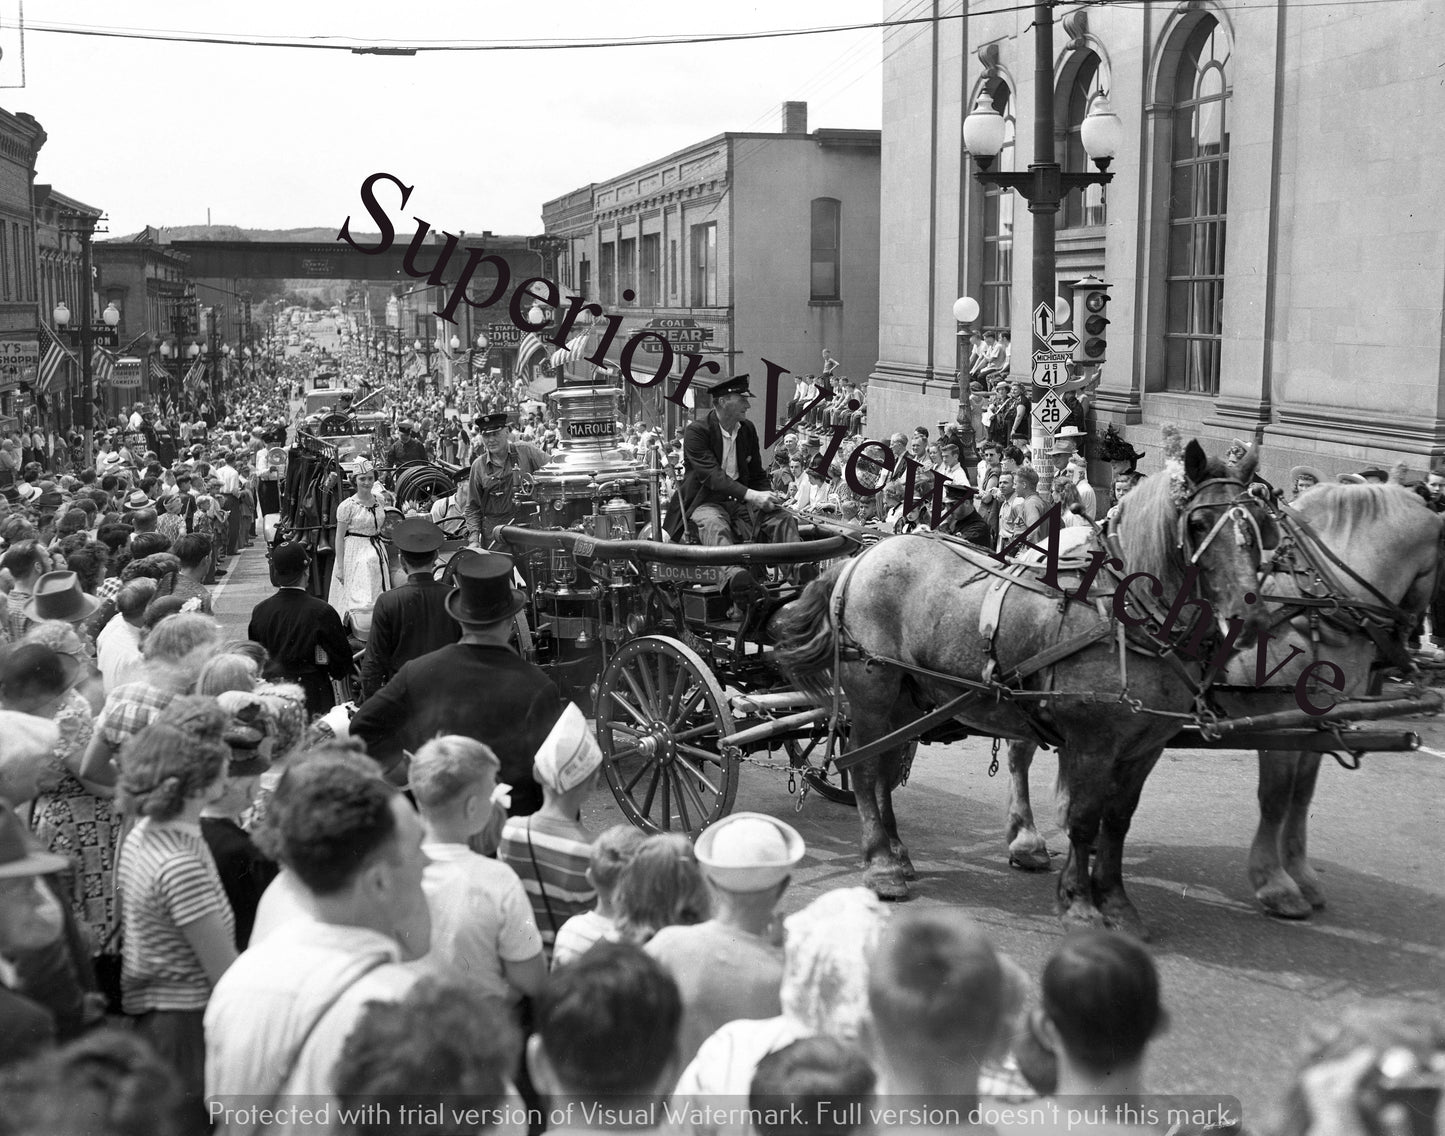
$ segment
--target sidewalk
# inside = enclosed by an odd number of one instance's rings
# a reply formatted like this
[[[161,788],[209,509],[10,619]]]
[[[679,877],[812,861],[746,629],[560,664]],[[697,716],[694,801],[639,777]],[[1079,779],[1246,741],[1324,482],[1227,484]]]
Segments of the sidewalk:
[[[227,573],[211,589],[214,614],[226,629],[228,638],[246,639],[252,609],[273,592],[269,577],[269,569],[264,543],[257,537],[254,544],[228,560],[224,565]]]

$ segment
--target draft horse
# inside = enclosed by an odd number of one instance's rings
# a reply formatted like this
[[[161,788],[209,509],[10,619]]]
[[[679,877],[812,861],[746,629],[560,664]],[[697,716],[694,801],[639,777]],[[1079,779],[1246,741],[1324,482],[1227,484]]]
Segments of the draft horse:
[[[1317,707],[1365,694],[1376,662],[1411,670],[1403,642],[1436,588],[1442,521],[1413,493],[1395,485],[1323,485],[1310,489],[1278,512],[1285,539],[1269,561],[1262,598],[1270,613],[1267,628],[1253,647],[1235,653],[1211,695],[1223,718],[1299,709],[1294,686],[1305,668],[1322,658],[1336,664],[1343,676],[1342,689],[1320,688],[1310,699]],[[1287,918],[1306,918],[1325,903],[1322,887],[1307,855],[1307,821],[1322,758],[1322,753],[1262,749],[1258,753],[1259,824],[1248,856],[1248,876],[1265,913]],[[1027,869],[1048,869],[1049,853],[1035,826],[1029,799],[1028,773],[1036,745],[1019,740],[1009,746],[1010,798],[1007,833],[1009,862]]]
[[[1262,627],[1264,610],[1253,605],[1260,561],[1259,506],[1244,489],[1253,468],[1228,469],[1191,441],[1168,475],[1151,478],[1122,501],[1118,540],[1104,548],[1096,536],[1088,549],[1110,559],[1090,584],[1074,573],[1061,573],[1060,588],[1085,598],[1069,600],[1018,564],[1006,568],[986,552],[938,536],[899,536],[881,542],[816,580],[779,618],[783,636],[780,660],[796,683],[822,703],[846,696],[851,722],[850,752],[901,731],[898,744],[851,764],[846,751],[839,761],[853,774],[867,884],[884,898],[905,899],[914,873],[894,815],[892,798],[910,724],[966,694],[951,718],[978,733],[1055,745],[1060,751],[1060,786],[1070,851],[1058,883],[1058,904],[1065,923],[1113,926],[1143,935],[1143,924],[1124,889],[1121,864],[1124,841],[1145,780],[1169,738],[1185,724],[1201,688],[1204,667],[1173,646],[1207,635],[1216,620],[1245,643]],[[1175,624],[1169,642],[1146,630]],[[1194,600],[1170,620],[1171,599]]]

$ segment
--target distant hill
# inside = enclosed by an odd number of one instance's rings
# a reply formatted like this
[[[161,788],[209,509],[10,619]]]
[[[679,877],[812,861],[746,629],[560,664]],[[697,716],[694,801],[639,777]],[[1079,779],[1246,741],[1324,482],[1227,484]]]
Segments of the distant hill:
[[[281,241],[310,242],[331,242],[337,238],[336,226],[298,228],[278,230],[258,229],[249,229],[228,225],[188,225],[161,228],[162,240],[166,242],[179,240]],[[363,240],[373,237],[379,238],[379,234],[355,233],[356,239]]]

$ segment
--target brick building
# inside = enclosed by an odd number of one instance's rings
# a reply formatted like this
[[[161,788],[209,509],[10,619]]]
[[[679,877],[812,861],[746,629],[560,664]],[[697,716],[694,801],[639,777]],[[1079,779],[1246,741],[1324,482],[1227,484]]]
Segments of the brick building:
[[[159,344],[165,340],[184,346],[187,337],[197,335],[194,283],[190,278],[190,257],[162,243],[160,231],[149,226],[142,231],[113,240],[95,242],[93,253],[99,277],[99,301],[102,308],[113,302],[122,314],[118,332],[120,345],[130,345],[130,354],[144,359],[153,352],[159,362]],[[107,408],[115,414],[123,403],[141,399],[152,402],[163,393],[147,367],[142,368],[142,388],[138,391],[108,391]],[[180,379],[176,355],[163,362],[175,383]]]
[[[614,361],[627,338],[646,327],[675,345],[674,379],[686,368],[681,352],[699,353],[728,373],[752,373],[761,398],[764,357],[798,375],[822,371],[821,348],[828,347],[841,364],[839,374],[863,377],[878,355],[879,189],[879,131],[807,128],[805,103],[787,103],[781,133],[723,133],[609,180],[581,187],[542,206],[545,234],[559,239],[557,281],[565,294],[580,295],[625,318],[608,358]],[[683,411],[662,397],[672,380],[644,392],[628,386],[629,412],[674,429]],[[660,344],[634,367],[644,376],[664,360]],[[784,402],[792,396],[792,379],[785,379]]]
[[[1282,485],[1292,464],[1306,460],[1330,473],[1405,458],[1418,470],[1445,450],[1445,231],[1435,199],[1445,171],[1439,127],[1439,60],[1445,57],[1445,22],[1418,19],[1418,6],[1264,5],[1196,0],[1180,5],[1057,7],[1052,76],[1058,158],[1068,170],[1086,169],[1078,131],[1093,91],[1105,90],[1124,127],[1108,190],[1071,195],[1059,217],[1057,283],[1066,297],[1068,284],[1092,272],[1113,284],[1108,356],[1096,402],[1096,429],[1111,421],[1157,460],[1159,425],[1171,422],[1214,443],[1234,436],[1263,443],[1262,473]],[[885,31],[882,170],[883,222],[879,356],[870,387],[871,435],[952,414],[948,389],[959,368],[953,302],[966,294],[980,301],[982,326],[1011,328],[1015,345],[1029,344],[1031,234],[1024,203],[1013,194],[981,189],[961,148],[961,121],[982,93],[1006,116],[1009,140],[996,168],[1024,170],[1030,153],[1034,74],[1031,6]],[[1027,379],[1027,351],[1015,347],[1012,377]],[[958,9],[935,2],[936,17]]]
[[[9,417],[22,411],[27,397],[20,391],[20,381],[33,367],[38,331],[37,310],[35,218],[33,190],[37,156],[48,136],[31,115],[0,110],[0,341],[15,345],[14,350],[24,352],[25,364],[0,369],[0,412]],[[5,358],[11,358],[11,348],[5,347]]]

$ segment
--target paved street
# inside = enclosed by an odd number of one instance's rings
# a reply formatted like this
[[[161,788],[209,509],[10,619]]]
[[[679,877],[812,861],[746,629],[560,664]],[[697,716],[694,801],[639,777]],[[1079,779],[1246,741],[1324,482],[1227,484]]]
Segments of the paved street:
[[[1278,1095],[1292,1053],[1289,1044],[1311,1021],[1328,1020],[1358,998],[1392,996],[1423,998],[1445,1007],[1445,886],[1433,848],[1445,817],[1445,723],[1423,727],[1429,752],[1373,755],[1353,774],[1331,765],[1323,772],[1312,821],[1313,856],[1327,887],[1331,906],[1308,923],[1284,923],[1259,915],[1244,874],[1244,855],[1255,821],[1253,754],[1230,751],[1171,751],[1160,764],[1148,785],[1130,837],[1125,873],[1134,899],[1154,933],[1154,947],[1175,1021],[1157,1048],[1152,1083],[1172,1090],[1236,1094],[1253,1128]],[[1052,911],[1054,877],[1020,872],[1006,866],[1002,836],[1007,789],[1004,774],[988,779],[989,744],[972,741],[921,749],[909,784],[899,795],[900,826],[919,872],[915,904],[960,904],[987,926],[997,942],[1036,975],[1061,935]],[[781,771],[745,766],[735,808],[771,812],[797,824],[810,850],[786,903],[791,910],[830,888],[858,884],[854,811],[812,795],[796,815]],[[243,635],[251,607],[269,591],[260,545],[239,557],[217,596],[216,611],[234,632]],[[1052,814],[1053,763],[1044,755],[1036,764],[1032,782],[1039,820],[1055,852],[1064,846]],[[598,830],[623,819],[606,793],[587,808],[587,821]]]

